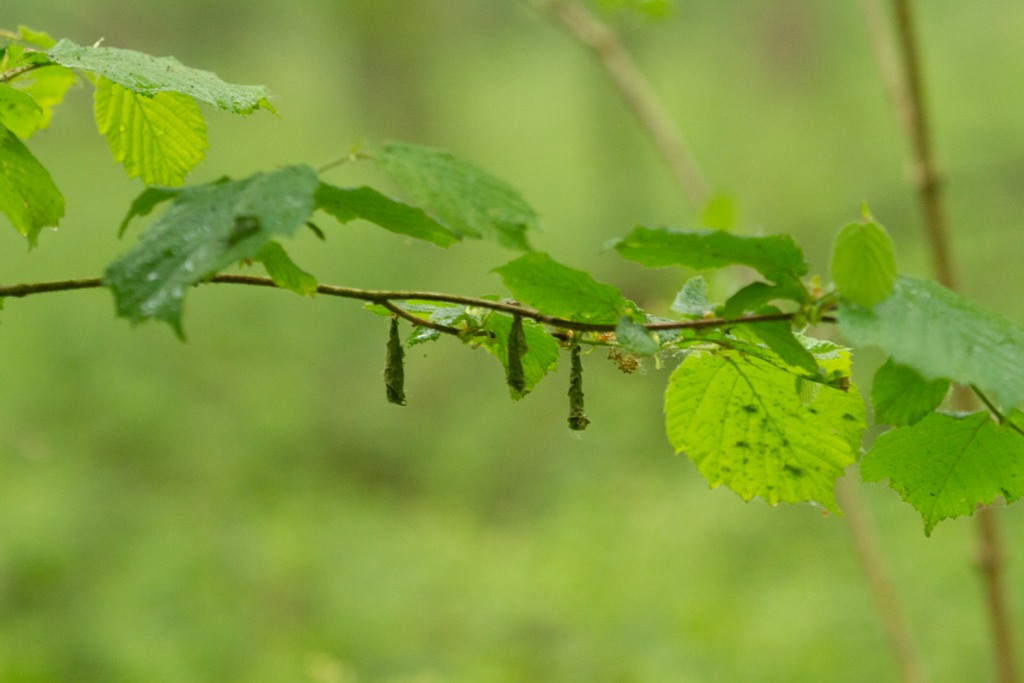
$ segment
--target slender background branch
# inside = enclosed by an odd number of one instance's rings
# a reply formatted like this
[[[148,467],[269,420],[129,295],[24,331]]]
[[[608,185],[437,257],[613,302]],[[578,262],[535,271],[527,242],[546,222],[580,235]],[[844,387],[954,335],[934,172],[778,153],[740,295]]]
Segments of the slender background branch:
[[[897,39],[901,73],[898,78],[889,77],[890,88],[896,88],[891,97],[906,128],[912,151],[918,200],[923,214],[925,233],[931,252],[934,271],[939,282],[954,290],[957,285],[957,277],[951,256],[948,223],[940,177],[931,136],[929,116],[924,94],[924,80],[911,0],[891,0]],[[1005,584],[1005,551],[998,530],[996,512],[987,506],[978,510],[975,516],[978,536],[977,559],[985,592],[990,624],[997,679],[1000,683],[1018,683],[1020,678],[1014,631]],[[972,409],[975,405],[968,387],[958,387],[953,401],[959,409]],[[881,25],[874,17],[881,13],[866,0],[861,5],[867,10],[868,22],[877,35]],[[880,60],[884,68],[887,59],[883,50]],[[885,37],[874,41],[876,45],[885,42]]]

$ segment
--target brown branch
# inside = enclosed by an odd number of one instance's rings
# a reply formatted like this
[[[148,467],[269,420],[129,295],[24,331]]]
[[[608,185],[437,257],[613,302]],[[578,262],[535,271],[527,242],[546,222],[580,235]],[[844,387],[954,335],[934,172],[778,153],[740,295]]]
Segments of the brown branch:
[[[938,281],[951,289],[956,289],[957,279],[950,252],[947,220],[941,183],[931,139],[928,114],[924,94],[923,73],[917,41],[911,0],[892,0],[897,38],[903,74],[896,84],[899,89],[893,98],[905,123],[912,150],[918,199],[924,216],[925,231]],[[1015,644],[1014,627],[1009,608],[1004,578],[1005,555],[998,531],[995,510],[982,507],[975,516],[978,536],[978,560],[985,593],[992,636],[993,653],[999,683],[1018,683],[1020,676]],[[953,401],[959,409],[971,409],[974,403],[967,387],[958,386]]]
[[[557,19],[571,35],[592,50],[598,61],[622,98],[645,129],[657,150],[664,159],[684,196],[694,206],[701,209],[710,200],[711,192],[689,148],[672,117],[644,74],[637,66],[615,31],[592,14],[580,2],[560,0],[530,0],[531,6],[541,12]]]

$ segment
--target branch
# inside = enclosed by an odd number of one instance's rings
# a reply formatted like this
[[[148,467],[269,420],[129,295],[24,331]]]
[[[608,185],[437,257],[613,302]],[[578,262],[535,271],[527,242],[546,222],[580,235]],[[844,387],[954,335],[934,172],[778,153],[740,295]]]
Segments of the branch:
[[[587,323],[548,315],[514,302],[492,300],[427,291],[397,290],[375,290],[320,284],[316,291],[322,295],[366,301],[379,304],[415,324],[431,328],[446,334],[459,334],[459,330],[421,319],[396,306],[391,302],[413,300],[439,302],[487,309],[526,318],[552,327],[579,332],[609,333],[618,329],[616,324]],[[704,318],[693,320],[649,323],[644,326],[651,331],[685,329],[705,329],[777,321],[791,321],[799,313],[752,314],[735,318]],[[107,287],[101,278],[89,278],[0,286],[0,299],[8,297],[17,298],[46,293]],[[222,274],[213,276],[201,283],[244,285],[280,289],[270,278],[245,275]],[[825,315],[821,321],[834,323],[834,318]]]
[[[684,196],[695,207],[703,207],[709,201],[711,192],[689,148],[669,113],[647,79],[637,66],[614,30],[599,20],[578,2],[559,0],[526,0],[531,7],[558,20],[576,39],[591,49],[618,92],[650,136],[653,143],[666,162]]]
[[[939,175],[931,141],[920,57],[916,37],[911,0],[892,0],[903,73],[898,82],[899,90],[893,98],[901,109],[912,148],[918,197],[925,219],[925,229],[938,281],[951,289],[956,289],[957,279],[950,254],[947,221]],[[978,559],[981,569],[993,642],[993,654],[1000,683],[1017,683],[1020,679],[1015,646],[1014,629],[1004,580],[1005,556],[994,510],[983,507],[975,517],[978,534]],[[966,388],[958,387],[954,400],[958,407],[969,410],[973,401]]]

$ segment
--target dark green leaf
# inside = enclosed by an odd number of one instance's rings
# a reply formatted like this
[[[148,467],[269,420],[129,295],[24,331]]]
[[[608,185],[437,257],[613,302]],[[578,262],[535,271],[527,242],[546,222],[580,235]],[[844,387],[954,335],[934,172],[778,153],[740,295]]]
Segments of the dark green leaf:
[[[889,480],[889,485],[921,514],[927,535],[943,519],[972,515],[977,506],[990,504],[1000,497],[1009,504],[1024,496],[1024,438],[1018,433],[993,422],[988,412],[978,412],[964,416],[931,413],[912,426],[896,428],[880,436],[861,463],[861,475],[867,481]]]
[[[538,219],[534,211],[515,190],[505,183],[470,164],[440,150],[406,144],[391,144],[375,149],[371,157],[387,171],[402,189],[460,237],[495,238],[500,245],[522,250],[530,250],[527,233],[537,227]]]
[[[533,307],[548,315],[588,323],[616,324],[621,316],[631,311],[631,306],[614,287],[595,281],[588,273],[559,264],[543,253],[532,252],[494,270],[499,275],[513,296],[520,302]]]
[[[738,317],[750,312],[756,311],[772,301],[791,298],[779,287],[758,281],[745,286],[733,294],[722,307],[721,316],[728,319]]]
[[[744,265],[754,268],[768,279],[780,286],[780,295],[799,301],[808,300],[808,294],[798,279],[808,273],[801,250],[789,236],[750,237],[738,236],[722,231],[695,230],[687,231],[639,226],[629,235],[618,242],[615,248],[623,257],[649,267],[684,266],[699,270],[720,268],[732,265]]]
[[[876,346],[887,352],[895,362],[912,367],[927,380],[947,378],[959,383],[978,386],[1007,410],[1024,402],[1024,330],[1001,317],[979,307],[932,281],[902,276],[896,280],[893,294],[870,309],[854,305],[841,305],[838,315],[842,332],[851,343],[861,346]]]
[[[364,219],[390,231],[420,239],[445,247],[459,240],[459,236],[425,214],[422,210],[390,198],[369,187],[346,189],[321,183],[316,194],[316,207],[325,211],[343,223],[356,219]]]
[[[519,316],[514,315],[507,342],[507,354],[506,373],[507,383],[514,396],[522,397],[526,390],[526,382],[523,365],[523,357],[529,351],[523,328],[523,319]]]
[[[172,57],[156,57],[135,51],[116,48],[95,46],[80,46],[64,38],[46,52],[53,61],[65,67],[76,69],[105,78],[133,92],[150,97],[162,92],[176,92],[233,113],[248,114],[259,108],[274,111],[268,100],[268,93],[264,87],[227,84],[213,73],[187,67]]]
[[[142,235],[137,245],[106,269],[105,281],[114,291],[118,314],[134,322],[155,318],[168,321],[179,335],[183,335],[180,317],[185,287],[203,280],[235,262],[256,257],[262,247],[276,235],[291,235],[307,221],[313,209],[313,197],[318,181],[311,168],[294,165],[269,174],[258,174],[242,180],[218,182],[184,189],[167,209]]]
[[[303,270],[293,262],[281,245],[274,240],[263,245],[252,259],[262,264],[273,281],[277,286],[303,296],[313,296],[317,293],[318,282],[311,274]]]
[[[940,406],[949,390],[950,383],[947,379],[927,380],[911,367],[899,364],[890,359],[877,370],[873,381],[871,394],[877,423],[896,426],[913,425]]]
[[[819,374],[820,370],[814,357],[794,335],[791,325],[788,321],[763,321],[765,322],[752,323],[746,326],[756,337],[762,341],[787,364],[804,370],[813,375]]]
[[[162,203],[177,197],[181,192],[179,188],[147,187],[133,200],[128,213],[121,223],[118,234],[119,238],[123,235],[132,219],[145,216],[151,213],[155,207]]]

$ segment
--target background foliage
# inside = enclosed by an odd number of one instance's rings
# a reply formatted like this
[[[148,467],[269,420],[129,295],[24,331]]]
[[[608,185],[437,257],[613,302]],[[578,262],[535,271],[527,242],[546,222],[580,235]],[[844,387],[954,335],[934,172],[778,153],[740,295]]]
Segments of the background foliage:
[[[586,356],[589,430],[581,436],[564,429],[564,381],[542,383],[527,401],[511,402],[494,360],[450,345],[407,355],[407,408],[387,405],[380,377],[387,327],[350,303],[218,286],[189,297],[187,346],[159,326],[130,327],[113,319],[111,297],[94,291],[6,304],[1,332],[0,396],[0,678],[5,680],[298,681],[765,681],[886,679],[892,672],[842,520],[800,508],[768,508],[707,487],[687,459],[673,456],[661,430],[662,369],[624,377],[597,352]],[[641,223],[686,225],[694,219],[649,146],[582,49],[512,0],[210,3],[12,0],[2,23],[40,27],[55,35],[170,55],[234,82],[266,83],[282,119],[208,114],[210,149],[193,182],[333,159],[360,141],[402,139],[444,147],[510,181],[543,215],[537,247],[609,281],[649,309],[682,284],[679,273],[643,271],[597,246]],[[892,233],[903,268],[923,263],[919,224],[902,165],[903,153],[856,4],[755,0],[732,4],[682,0],[670,17],[648,26],[623,17],[631,45],[668,101],[712,180],[735,197],[744,231],[793,232],[804,246],[814,271],[824,272],[832,235],[867,202]],[[945,160],[964,294],[1018,321],[1024,319],[1017,292],[1024,143],[1016,91],[1024,64],[1016,47],[1024,10],[1005,0],[974,8],[966,30],[959,5],[940,0],[919,7],[937,135]],[[117,250],[116,230],[140,184],[126,181],[93,128],[85,89],[75,94],[32,146],[66,194],[68,220],[26,258],[23,238],[1,229],[4,283],[97,274]],[[936,679],[968,681],[987,666],[984,628],[970,565],[968,523],[945,522],[926,541],[917,516],[892,493],[868,487],[896,576]],[[488,268],[504,259],[492,245],[469,243],[447,253],[354,223],[330,228],[327,248],[297,239],[288,250],[327,283],[476,292],[501,285]],[[1021,536],[1020,511],[1006,514],[1007,539]],[[371,171],[337,169],[338,185]],[[855,371],[873,372],[871,355],[859,354]]]

